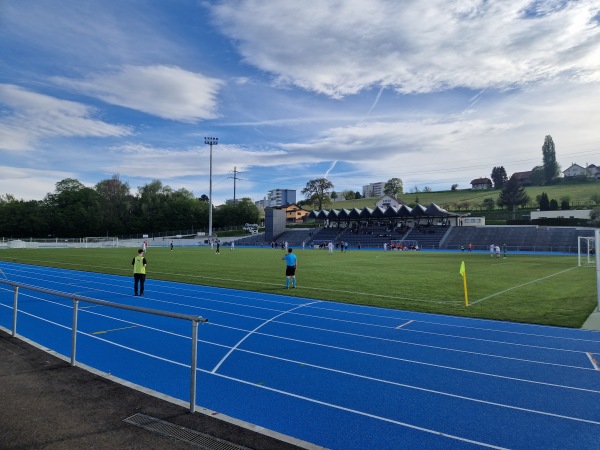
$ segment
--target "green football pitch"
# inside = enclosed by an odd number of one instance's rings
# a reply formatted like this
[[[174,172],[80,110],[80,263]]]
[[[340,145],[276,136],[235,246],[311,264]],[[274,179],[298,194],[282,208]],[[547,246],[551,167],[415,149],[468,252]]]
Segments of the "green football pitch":
[[[176,247],[172,252],[167,248],[150,248],[147,254],[147,294],[151,295],[152,279],[159,279],[302,297],[399,309],[568,327],[580,327],[597,306],[596,268],[578,267],[576,256],[527,255],[510,255],[506,258],[492,258],[486,253],[460,253],[353,251],[342,253],[338,250],[331,256],[326,250],[294,249],[298,257],[297,289],[285,290],[285,262],[281,259],[284,253],[281,249],[236,248],[233,252],[225,245],[218,255],[208,247]],[[0,249],[0,261],[4,261],[123,275],[131,275],[131,261],[138,249],[130,248],[110,249]],[[461,261],[465,262],[469,307],[465,305],[463,279],[459,272]]]

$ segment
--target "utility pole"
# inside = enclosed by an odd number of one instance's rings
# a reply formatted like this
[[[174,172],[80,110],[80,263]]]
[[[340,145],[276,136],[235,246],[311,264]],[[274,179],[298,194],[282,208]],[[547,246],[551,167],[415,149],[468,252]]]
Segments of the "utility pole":
[[[233,201],[235,205],[236,202],[236,186],[237,174],[241,172],[236,171],[236,167],[235,166],[233,171],[234,175],[234,176],[228,178],[233,178],[234,182]]]

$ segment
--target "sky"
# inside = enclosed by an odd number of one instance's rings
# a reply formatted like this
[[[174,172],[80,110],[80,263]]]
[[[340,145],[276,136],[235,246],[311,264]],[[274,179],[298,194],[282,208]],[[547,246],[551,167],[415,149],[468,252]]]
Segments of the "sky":
[[[562,171],[572,164],[600,164],[600,0],[402,0],[224,0],[0,0],[0,195],[10,194],[22,200],[42,200],[62,179],[73,178],[90,187],[116,175],[136,193],[138,188],[156,179],[175,190],[185,188],[198,197],[210,194],[210,147],[203,142],[205,137],[219,138],[212,150],[212,197],[216,206],[235,196],[262,200],[271,189],[296,189],[298,201],[308,180],[327,177],[336,192],[361,191],[364,184],[402,178],[405,193],[428,187],[433,190],[468,189],[474,178],[489,177],[494,166],[503,166],[509,175],[542,164],[542,147],[546,135],[552,136]]]

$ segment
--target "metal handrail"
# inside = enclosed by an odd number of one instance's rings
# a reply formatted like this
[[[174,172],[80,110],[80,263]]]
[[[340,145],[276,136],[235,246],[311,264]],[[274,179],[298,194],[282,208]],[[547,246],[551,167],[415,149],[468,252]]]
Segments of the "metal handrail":
[[[76,355],[76,342],[79,302],[84,302],[104,306],[150,314],[171,318],[192,321],[192,345],[190,387],[190,412],[195,413],[196,395],[197,350],[198,332],[198,323],[205,323],[209,320],[197,315],[192,315],[163,311],[140,307],[126,305],[58,291],[12,281],[0,279],[0,284],[4,284],[12,286],[14,291],[12,336],[17,337],[17,331],[18,295],[20,288],[48,294],[73,300],[72,338],[71,349],[71,366],[77,366]]]

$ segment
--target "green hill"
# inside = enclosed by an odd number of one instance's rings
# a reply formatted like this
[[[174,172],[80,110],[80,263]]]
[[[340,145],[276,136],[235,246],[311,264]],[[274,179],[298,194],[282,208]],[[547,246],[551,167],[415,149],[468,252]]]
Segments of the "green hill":
[[[462,189],[464,190],[409,193],[402,194],[397,197],[410,206],[418,203],[425,206],[431,203],[435,203],[441,207],[451,211],[465,211],[480,212],[484,209],[482,202],[487,198],[491,198],[495,202],[501,191],[500,189],[480,190]],[[525,187],[525,189],[531,200],[526,209],[534,209],[538,207],[536,197],[544,191],[550,199],[556,199],[560,205],[562,198],[568,198],[572,209],[587,209],[596,206],[590,197],[595,194],[600,194],[600,182],[595,181],[583,182],[567,182],[563,181],[554,185]],[[326,208],[343,209],[361,208],[368,207],[373,208],[379,198],[371,197],[354,200],[340,200],[330,203]]]

